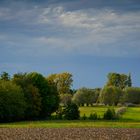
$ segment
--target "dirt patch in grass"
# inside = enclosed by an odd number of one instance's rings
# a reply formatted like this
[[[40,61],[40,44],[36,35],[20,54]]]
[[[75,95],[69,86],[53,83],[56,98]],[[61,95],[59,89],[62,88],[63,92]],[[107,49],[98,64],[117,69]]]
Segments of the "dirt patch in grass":
[[[120,128],[0,128],[0,140],[140,140],[140,129],[131,129],[133,128],[128,129]]]

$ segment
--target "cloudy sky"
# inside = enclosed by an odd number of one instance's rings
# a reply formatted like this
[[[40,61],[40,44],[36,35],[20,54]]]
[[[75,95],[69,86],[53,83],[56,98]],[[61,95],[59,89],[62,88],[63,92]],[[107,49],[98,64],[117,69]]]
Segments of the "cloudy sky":
[[[74,81],[73,86],[75,88],[83,87],[84,86],[93,88],[98,87],[102,87],[106,81],[106,75],[110,72],[126,73],[127,74],[130,72],[132,76],[134,86],[140,86],[140,0],[0,0],[0,72],[5,71],[11,74],[19,72],[25,72],[36,71],[41,73],[46,76],[52,73],[69,72],[73,74]]]

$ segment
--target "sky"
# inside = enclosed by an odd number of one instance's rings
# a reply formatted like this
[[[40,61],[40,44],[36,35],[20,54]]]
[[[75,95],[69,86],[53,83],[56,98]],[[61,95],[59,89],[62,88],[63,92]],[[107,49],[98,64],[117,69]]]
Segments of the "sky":
[[[68,72],[73,74],[73,88],[87,87],[90,88],[103,87],[107,80],[107,73],[112,72],[123,73],[127,74],[131,73],[133,86],[140,86],[140,0],[0,0],[0,72],[6,71],[11,75],[20,72],[30,72],[35,71],[41,73],[45,76],[55,73]]]

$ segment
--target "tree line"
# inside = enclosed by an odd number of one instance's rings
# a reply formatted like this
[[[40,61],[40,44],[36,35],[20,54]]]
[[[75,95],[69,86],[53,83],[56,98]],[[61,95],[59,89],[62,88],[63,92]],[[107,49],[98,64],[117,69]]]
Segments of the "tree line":
[[[75,119],[75,116],[78,116],[78,110],[75,115],[71,111],[77,110],[79,106],[99,104],[110,105],[124,104],[127,103],[140,104],[140,88],[132,87],[131,75],[122,74],[114,73],[108,73],[108,80],[103,88],[96,88],[92,89],[86,88],[81,88],[77,90],[73,90],[72,87],[73,79],[71,74],[67,72],[56,74],[52,74],[46,77],[41,74],[36,72],[24,73],[16,73],[11,77],[7,72],[3,72],[0,76],[0,122],[9,121],[28,120],[45,119],[49,119],[52,113],[56,112],[59,117],[65,116],[66,119],[72,118]]]
[[[126,75],[126,74],[113,73],[109,73],[107,76],[108,79],[104,87],[102,88],[97,88],[93,89],[83,88],[78,89],[76,93],[74,95],[72,99],[77,105],[82,106],[86,105],[86,106],[95,104],[112,105],[110,106],[114,105],[123,104],[121,105],[128,104],[140,104],[140,88],[138,87],[132,87],[132,83],[131,74]]]

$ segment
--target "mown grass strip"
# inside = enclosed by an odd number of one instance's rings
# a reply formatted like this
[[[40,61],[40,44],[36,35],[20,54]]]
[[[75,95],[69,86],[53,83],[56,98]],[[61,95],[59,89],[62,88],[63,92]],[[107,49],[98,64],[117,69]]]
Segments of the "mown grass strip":
[[[4,127],[13,128],[34,128],[38,127],[53,128],[63,128],[80,127],[95,127],[99,128],[103,127],[112,128],[140,128],[140,122],[129,122],[125,121],[127,122],[117,121],[84,121],[79,120],[75,121],[32,121],[12,123],[2,124],[1,123],[0,128]]]

